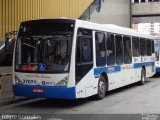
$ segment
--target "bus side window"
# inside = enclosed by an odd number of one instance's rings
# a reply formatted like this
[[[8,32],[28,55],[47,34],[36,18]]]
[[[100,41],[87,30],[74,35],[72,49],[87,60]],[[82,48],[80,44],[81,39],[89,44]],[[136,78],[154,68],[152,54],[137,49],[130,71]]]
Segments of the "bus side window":
[[[140,39],[140,44],[141,56],[146,56],[147,54],[146,42],[147,41],[143,38]]]
[[[114,65],[115,63],[115,46],[114,35],[109,33],[107,33],[107,42],[106,40],[107,50],[106,52],[107,56],[107,65]]]
[[[105,42],[105,34],[100,32],[96,32],[95,36],[96,44],[96,65],[98,66],[102,66],[106,65],[106,57]]]
[[[124,35],[123,39],[124,43],[124,63],[126,64],[130,64],[132,61],[131,48],[131,38],[129,37],[125,37]]]
[[[155,51],[155,48],[154,41],[152,41],[152,53],[156,52]]]
[[[132,45],[133,57],[139,57],[140,55],[140,43],[139,38],[135,37],[132,37]]]
[[[147,48],[147,56],[151,56],[152,54],[152,45],[151,40],[146,40]]]
[[[77,56],[76,60],[77,58],[77,63],[83,63],[92,62],[93,61],[92,57],[93,59],[92,54],[92,44],[91,40],[93,40],[89,37],[79,37],[77,43],[78,43],[77,46]]]
[[[158,44],[155,44],[155,55],[156,61],[159,61],[159,53],[160,49]]]
[[[116,64],[120,65],[123,64],[123,43],[122,36],[121,35],[117,35],[115,36],[116,48]]]

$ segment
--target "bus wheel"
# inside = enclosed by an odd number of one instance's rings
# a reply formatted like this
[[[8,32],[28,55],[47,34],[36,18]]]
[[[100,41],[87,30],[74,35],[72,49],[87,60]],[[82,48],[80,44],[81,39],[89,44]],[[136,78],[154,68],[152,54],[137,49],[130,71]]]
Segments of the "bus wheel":
[[[145,69],[142,69],[141,74],[141,78],[140,85],[144,85],[146,80],[146,74]]]
[[[100,76],[98,84],[98,92],[96,96],[97,99],[100,100],[104,98],[106,94],[106,90],[107,86],[106,88],[106,82],[104,76]]]

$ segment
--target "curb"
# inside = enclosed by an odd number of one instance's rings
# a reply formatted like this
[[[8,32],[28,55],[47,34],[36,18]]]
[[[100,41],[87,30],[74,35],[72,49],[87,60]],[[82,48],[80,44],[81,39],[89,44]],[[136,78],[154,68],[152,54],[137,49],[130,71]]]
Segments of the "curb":
[[[0,106],[3,106],[17,103],[28,100],[32,99],[34,98],[32,98],[19,97],[15,98],[4,98],[6,99],[0,98]]]

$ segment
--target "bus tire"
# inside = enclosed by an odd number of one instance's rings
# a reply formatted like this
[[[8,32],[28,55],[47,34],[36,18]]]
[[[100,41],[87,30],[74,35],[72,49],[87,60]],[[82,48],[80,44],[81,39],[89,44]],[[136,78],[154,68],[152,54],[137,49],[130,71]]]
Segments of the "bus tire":
[[[107,88],[106,84],[105,77],[101,75],[99,79],[98,86],[98,92],[96,96],[97,101],[98,100],[101,100],[105,97]]]
[[[141,79],[140,83],[139,81],[140,85],[144,85],[146,81],[146,72],[144,68],[143,68],[141,72]]]

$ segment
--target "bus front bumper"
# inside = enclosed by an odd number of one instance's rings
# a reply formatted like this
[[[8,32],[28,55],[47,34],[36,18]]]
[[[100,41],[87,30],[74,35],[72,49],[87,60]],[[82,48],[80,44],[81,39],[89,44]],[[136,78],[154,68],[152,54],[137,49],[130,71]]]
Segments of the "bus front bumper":
[[[26,85],[13,85],[13,89],[15,97],[16,96],[22,96],[29,97],[38,98],[36,97],[41,98],[53,98],[68,99],[76,99],[75,88],[76,87],[67,88],[67,87],[51,86],[42,86]]]

